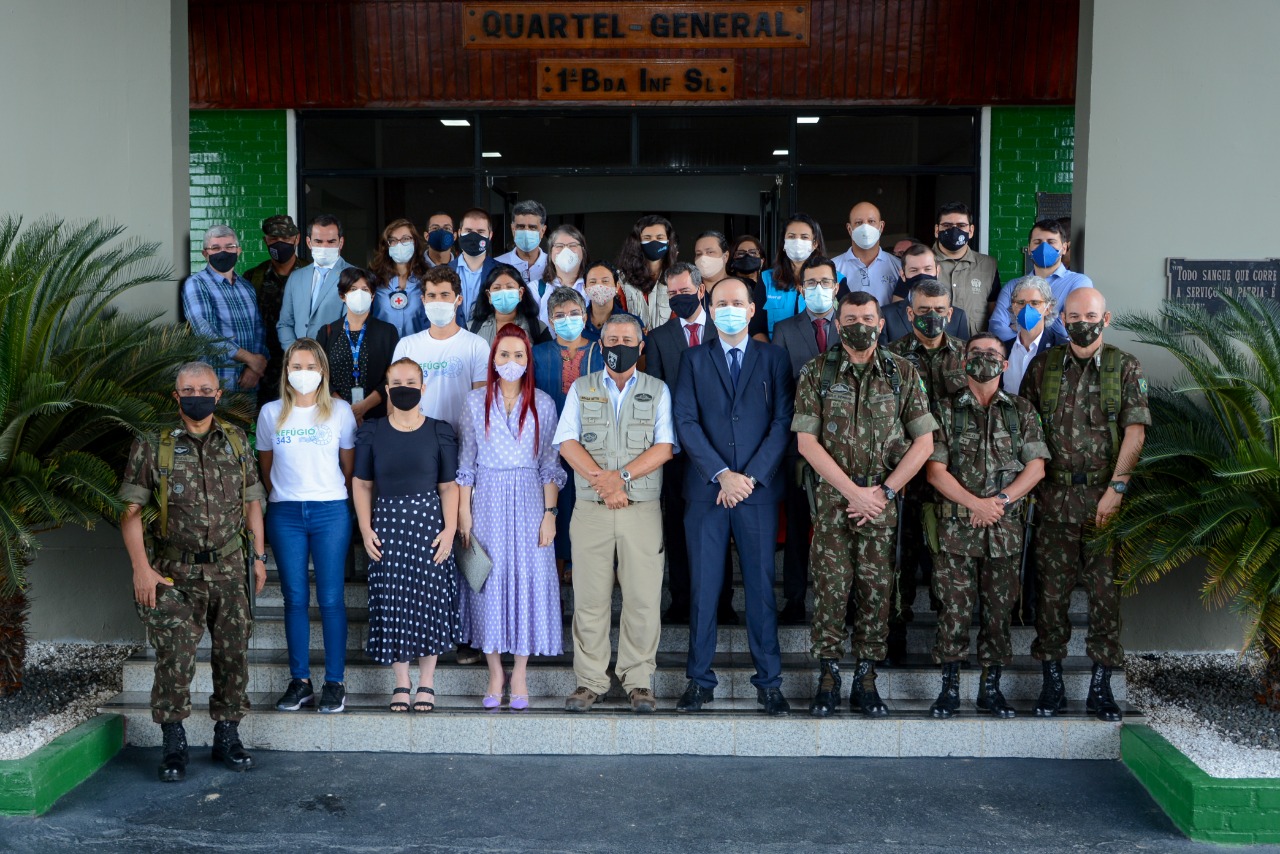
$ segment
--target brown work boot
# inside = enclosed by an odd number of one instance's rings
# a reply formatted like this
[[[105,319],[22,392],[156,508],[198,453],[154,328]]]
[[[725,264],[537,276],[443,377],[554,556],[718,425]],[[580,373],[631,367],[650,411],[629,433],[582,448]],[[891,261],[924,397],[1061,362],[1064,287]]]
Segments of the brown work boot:
[[[600,696],[588,688],[582,686],[578,686],[573,693],[566,700],[565,707],[566,711],[573,712],[585,712],[590,709]]]
[[[629,694],[632,708],[634,713],[647,714],[656,711],[656,699],[652,691],[647,688],[635,688]]]

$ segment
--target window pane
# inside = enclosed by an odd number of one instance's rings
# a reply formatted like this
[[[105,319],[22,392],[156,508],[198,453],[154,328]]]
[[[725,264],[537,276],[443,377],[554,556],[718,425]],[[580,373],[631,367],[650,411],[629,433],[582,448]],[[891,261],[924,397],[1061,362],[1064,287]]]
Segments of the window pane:
[[[388,222],[401,217],[409,218],[425,234],[428,219],[437,212],[447,213],[453,218],[455,227],[461,214],[473,206],[473,180],[469,174],[463,177],[433,178],[384,179],[384,220],[379,229]]]
[[[380,129],[384,168],[472,168],[474,160],[474,126],[444,126],[437,116],[425,118],[384,119],[380,121]]]
[[[491,168],[512,165],[523,167],[560,167],[630,165],[630,117],[624,116],[574,115],[570,116],[546,116],[530,114],[522,116],[487,116],[482,119],[482,145],[485,152],[498,152],[502,158],[486,158],[483,165]]]
[[[829,258],[845,252],[851,243],[846,226],[850,208],[859,202],[869,200],[877,205],[885,222],[881,245],[887,252],[898,240],[909,237],[931,245],[937,207],[946,202],[961,201],[976,209],[972,177],[968,175],[930,175],[898,176],[842,174],[828,175],[800,175],[797,185],[798,210],[811,215],[821,224]]]
[[[311,169],[367,169],[376,167],[375,134],[375,121],[362,117],[346,118],[306,118],[302,123],[302,147],[303,167]]]
[[[336,216],[343,225],[344,244],[341,255],[349,262],[358,266],[367,266],[382,224],[377,222],[376,179],[311,178],[306,179],[305,209],[302,214],[304,223],[322,213]]]
[[[838,164],[876,166],[974,166],[973,133],[975,117],[968,112],[954,115],[900,116],[867,116],[849,115],[823,116],[818,123],[797,125],[798,161],[802,164]]]
[[[639,134],[640,164],[645,166],[690,167],[740,165],[784,165],[789,161],[787,155],[774,155],[774,151],[788,149],[790,116],[654,116],[640,115],[639,120]]]

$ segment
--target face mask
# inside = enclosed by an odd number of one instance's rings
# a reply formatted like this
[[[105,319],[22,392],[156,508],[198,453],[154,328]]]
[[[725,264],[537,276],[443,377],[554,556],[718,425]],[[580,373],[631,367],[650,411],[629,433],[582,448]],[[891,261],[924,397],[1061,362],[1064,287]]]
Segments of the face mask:
[[[561,273],[568,274],[576,270],[582,259],[576,252],[570,249],[563,249],[556,257],[554,262],[555,266]]]
[[[743,256],[733,259],[728,266],[731,271],[744,274],[751,274],[761,269],[763,262],[763,258],[752,256]]]
[[[269,255],[272,261],[281,264],[288,262],[295,254],[296,248],[293,244],[285,242],[276,242],[269,244],[268,249]]]
[[[1043,269],[1048,269],[1054,267],[1058,262],[1061,256],[1061,251],[1049,243],[1041,243],[1032,251],[1031,256],[1035,265]]]
[[[669,248],[665,242],[660,240],[648,240],[640,244],[640,251],[644,253],[644,257],[648,258],[651,261],[657,261],[667,254],[667,249]]]
[[[840,326],[840,336],[844,344],[856,351],[866,350],[874,346],[879,333],[877,327],[859,323]]]
[[[497,291],[491,291],[489,295],[490,301],[496,312],[503,314],[509,314],[515,311],[520,302],[520,295],[518,290],[499,290]]]
[[[421,400],[422,390],[416,387],[398,386],[388,388],[388,395],[390,402],[395,409],[402,411],[410,411],[417,408]]]
[[[1029,331],[1037,326],[1043,318],[1042,313],[1031,305],[1025,305],[1019,312],[1017,316],[1017,322],[1022,329]]]
[[[620,344],[602,348],[606,366],[611,370],[617,373],[626,373],[638,362],[640,351],[639,345],[634,346]]]
[[[524,375],[526,371],[526,366],[513,361],[509,361],[501,365],[495,365],[496,372],[500,378],[508,382],[515,382],[521,379]]]
[[[587,295],[592,304],[598,306],[612,305],[616,295],[616,287],[609,285],[595,285],[586,287]]]
[[[1076,321],[1065,325],[1072,343],[1079,347],[1084,348],[1089,346],[1096,342],[1103,332],[1103,322]]]
[[[521,229],[515,231],[515,243],[518,249],[528,253],[539,246],[540,236],[537,231],[532,231]]]
[[[414,244],[396,244],[389,247],[388,254],[393,261],[398,264],[408,263],[414,254]]]
[[[864,223],[853,230],[851,235],[854,243],[860,248],[866,250],[878,245],[881,237],[881,231],[877,228],[867,223]]]
[[[938,242],[948,251],[954,252],[966,245],[968,241],[968,236],[965,231],[957,227],[952,227],[941,231],[938,235]]]
[[[206,419],[213,415],[216,407],[217,400],[216,396],[191,396],[179,398],[181,411],[188,419],[198,422]]]
[[[238,258],[238,254],[231,252],[217,252],[208,257],[209,265],[216,271],[220,273],[225,273],[235,268]]]
[[[981,354],[976,354],[968,357],[965,366],[965,373],[979,383],[985,383],[995,379],[1002,374],[1002,360],[991,355]]]
[[[452,232],[440,229],[428,233],[427,240],[429,247],[436,252],[442,252],[451,248],[455,242],[455,238]]]
[[[305,370],[294,370],[289,372],[288,377],[289,385],[300,394],[306,395],[318,390],[323,376],[319,371]]]
[[[824,315],[831,309],[834,299],[833,292],[821,286],[814,286],[803,289],[807,310],[816,315]]]
[[[472,257],[476,257],[484,254],[487,250],[488,238],[485,237],[475,232],[469,232],[458,237],[459,246],[465,254]]]
[[[894,294],[908,300],[912,288],[921,281],[935,277],[926,273],[922,273],[913,276],[901,281],[895,288]]]
[[[364,314],[369,311],[372,303],[372,296],[369,292],[362,290],[351,290],[346,296],[346,304],[349,310],[356,314]]]
[[[788,258],[794,263],[798,263],[802,262],[810,257],[814,250],[814,245],[812,241],[804,239],[784,239],[784,251]]]
[[[581,335],[585,327],[585,318],[576,316],[570,316],[557,319],[553,321],[553,325],[556,335],[563,341],[573,341],[578,339]]]
[[[313,247],[312,252],[313,260],[316,265],[322,267],[331,267],[335,264],[339,257],[339,249],[335,247]]]
[[[457,310],[455,304],[437,301],[425,303],[424,307],[427,318],[433,326],[442,327],[447,326],[455,320]]]
[[[701,301],[696,294],[680,294],[669,297],[669,303],[672,310],[678,317],[687,320],[696,314],[701,303]]]
[[[924,313],[913,318],[913,327],[928,339],[932,339],[941,335],[945,328],[946,320],[943,316],[932,313]]]
[[[735,335],[746,329],[748,322],[747,311],[745,307],[729,306],[720,306],[715,313],[715,324],[718,329],[730,335]]]
[[[695,265],[704,278],[711,278],[716,276],[725,268],[725,261],[723,257],[704,256],[695,260]]]

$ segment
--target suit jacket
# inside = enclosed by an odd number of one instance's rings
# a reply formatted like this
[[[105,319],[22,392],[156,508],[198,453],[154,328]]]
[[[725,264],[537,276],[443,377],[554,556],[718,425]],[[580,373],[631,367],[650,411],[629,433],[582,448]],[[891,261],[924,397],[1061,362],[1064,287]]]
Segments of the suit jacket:
[[[755,477],[758,482],[747,503],[776,503],[783,498],[785,477],[781,475],[782,464],[791,436],[790,426],[794,411],[794,386],[787,354],[778,346],[749,339],[736,389],[731,380],[725,354],[717,335],[701,346],[685,349],[673,399],[673,418],[677,435],[690,467],[683,486],[686,501],[714,502],[721,488],[711,478],[724,468]]]
[[[645,372],[667,384],[669,388],[674,389],[679,376],[682,357],[685,351],[689,349],[687,337],[678,316],[673,315],[670,319],[651,330],[645,340]],[[704,311],[704,320],[701,339],[705,341],[718,337],[708,312]]]
[[[816,336],[811,317],[806,310],[777,323],[774,328],[773,343],[781,347],[786,351],[790,361],[793,380],[797,379],[804,366],[819,355]],[[838,346],[840,340],[837,327],[833,324],[828,335],[828,351]]]
[[[470,323],[473,305],[468,305],[464,298],[458,309],[457,316],[457,324],[465,329],[470,329]],[[480,270],[480,282],[482,287],[484,282],[498,262],[493,258],[492,254],[487,254]],[[460,252],[451,265],[461,278],[463,269],[470,270],[466,266],[465,255]]]
[[[906,314],[907,301],[892,302],[883,309],[885,324],[880,337],[880,345],[887,345],[913,332],[912,325]],[[954,307],[952,317],[945,328],[947,336],[966,343],[970,336],[968,317],[962,308]]]
[[[352,265],[340,257],[325,279],[313,311],[311,304],[311,294],[314,264],[295,269],[287,279],[277,330],[281,347],[285,350],[298,338],[307,337],[314,338],[322,326],[342,317],[345,307],[337,292],[337,280],[342,271]]]

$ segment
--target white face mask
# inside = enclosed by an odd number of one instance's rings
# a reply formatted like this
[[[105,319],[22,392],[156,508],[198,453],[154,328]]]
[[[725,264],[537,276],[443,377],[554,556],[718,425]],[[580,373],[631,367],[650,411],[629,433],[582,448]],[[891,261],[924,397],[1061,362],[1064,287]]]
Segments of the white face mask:
[[[321,372],[310,370],[291,370],[288,375],[288,382],[293,389],[300,394],[305,395],[310,394],[319,388],[322,378]]]
[[[616,296],[616,287],[609,285],[594,285],[586,288],[587,295],[592,304],[599,306],[612,305]]]
[[[719,274],[725,268],[725,259],[722,257],[708,256],[704,255],[696,259],[695,265],[704,278],[710,278]]]
[[[414,245],[410,243],[408,244],[397,244],[389,246],[389,257],[396,263],[401,264],[406,263],[414,256]]]
[[[448,326],[456,317],[456,306],[451,303],[437,301],[425,303],[425,312],[428,319],[433,326],[442,327]]]
[[[810,257],[814,250],[814,245],[813,241],[805,239],[790,238],[784,240],[784,251],[788,258],[794,263],[798,263],[802,262]]]
[[[868,223],[864,223],[853,230],[851,235],[854,243],[860,248],[866,250],[878,245],[881,237],[881,231]]]
[[[555,258],[554,263],[556,268],[561,272],[567,274],[573,272],[578,266],[582,259],[574,250],[565,248]]]
[[[338,259],[340,250],[335,247],[313,247],[311,250],[314,262],[317,266],[324,267],[332,267]]]
[[[348,292],[345,298],[346,304],[350,311],[356,314],[364,314],[369,311],[372,303],[372,296],[368,291],[362,290],[353,290]]]

